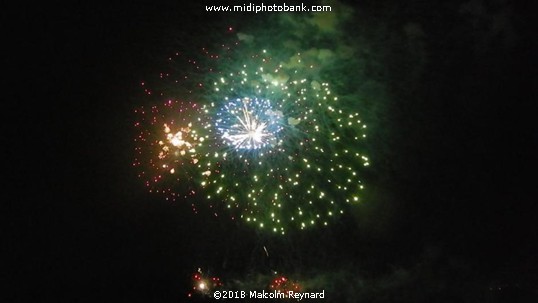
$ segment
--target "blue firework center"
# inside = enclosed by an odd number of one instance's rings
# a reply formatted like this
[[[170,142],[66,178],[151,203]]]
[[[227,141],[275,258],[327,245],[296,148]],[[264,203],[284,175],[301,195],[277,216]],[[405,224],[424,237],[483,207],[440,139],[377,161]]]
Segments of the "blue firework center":
[[[282,111],[274,108],[270,100],[266,99],[252,98],[244,97],[246,98],[237,98],[226,102],[222,108],[218,111],[215,125],[218,132],[224,143],[237,150],[257,150],[275,147],[281,143],[279,135],[284,127],[284,120]]]

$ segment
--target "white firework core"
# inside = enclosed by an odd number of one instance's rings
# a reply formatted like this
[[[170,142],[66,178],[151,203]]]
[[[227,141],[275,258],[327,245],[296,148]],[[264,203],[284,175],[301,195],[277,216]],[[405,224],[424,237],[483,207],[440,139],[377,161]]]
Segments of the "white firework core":
[[[223,111],[219,114],[220,118],[217,122],[217,128],[221,134],[226,144],[238,149],[259,149],[275,143],[277,134],[281,128],[278,117],[271,108],[270,102],[266,100],[243,98],[245,99],[238,99],[225,105]]]

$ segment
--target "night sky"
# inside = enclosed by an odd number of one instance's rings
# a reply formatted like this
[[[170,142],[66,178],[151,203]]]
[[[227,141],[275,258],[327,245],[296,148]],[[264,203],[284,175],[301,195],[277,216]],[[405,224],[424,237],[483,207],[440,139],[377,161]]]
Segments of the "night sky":
[[[531,302],[538,299],[538,219],[535,146],[537,139],[535,108],[537,77],[531,62],[536,54],[536,38],[531,25],[530,8],[503,0],[446,2],[442,1],[363,1],[347,4],[354,13],[347,23],[346,40],[363,42],[368,51],[359,52],[361,66],[349,68],[348,84],[369,83],[368,103],[370,169],[364,179],[367,188],[362,205],[327,228],[291,233],[285,237],[266,236],[249,226],[201,211],[195,216],[187,203],[171,203],[147,192],[133,169],[133,108],[145,103],[139,82],[159,72],[158,66],[174,49],[191,49],[228,38],[222,34],[229,26],[239,32],[261,27],[271,15],[206,13],[203,6],[220,2],[130,1],[120,4],[43,4],[37,7],[26,4],[10,10],[5,76],[9,79],[4,89],[7,135],[4,142],[6,211],[3,268],[5,302],[185,302],[205,299],[186,297],[192,286],[191,276],[199,267],[225,281],[246,281],[256,276],[269,277],[274,269],[327,293],[325,302]]]

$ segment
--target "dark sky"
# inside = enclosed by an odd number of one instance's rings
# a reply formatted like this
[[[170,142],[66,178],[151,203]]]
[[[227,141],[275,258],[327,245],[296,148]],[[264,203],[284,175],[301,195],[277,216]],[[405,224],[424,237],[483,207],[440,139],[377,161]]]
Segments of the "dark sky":
[[[239,225],[201,215],[194,216],[188,207],[161,201],[145,192],[131,168],[133,99],[138,94],[138,83],[145,74],[155,72],[150,61],[163,55],[167,39],[174,36],[199,42],[212,38],[212,28],[230,23],[241,26],[249,22],[248,18],[231,18],[203,13],[202,2],[183,4],[169,1],[158,4],[128,1],[123,4],[93,4],[67,5],[48,3],[35,7],[28,4],[9,11],[10,17],[6,62],[9,87],[5,87],[7,135],[4,147],[6,163],[6,235],[3,247],[7,254],[3,276],[10,287],[5,302],[79,302],[102,301],[181,302],[189,283],[188,275],[200,265],[222,271],[225,264],[236,275],[261,266],[258,254],[263,245],[271,245],[280,257],[274,263],[316,267],[316,262],[331,264],[361,263],[365,272],[374,275],[396,268],[415,268],[426,251],[439,250],[443,256],[440,262],[462,259],[480,287],[500,284],[537,285],[537,234],[535,122],[536,74],[531,65],[536,44],[527,13],[529,8],[499,1],[485,2],[488,9],[484,20],[491,20],[496,13],[506,13],[511,27],[510,37],[491,33],[490,23],[464,22],[453,5],[419,1],[377,3],[370,0],[354,7],[377,24],[386,24],[386,33],[412,20],[424,25],[429,61],[412,91],[402,84],[414,66],[407,66],[397,40],[377,38],[375,46],[389,48],[384,64],[389,94],[394,102],[390,105],[391,137],[379,139],[391,148],[379,172],[373,174],[381,201],[373,201],[356,219],[346,218],[327,233],[300,236],[289,240],[264,239]]]

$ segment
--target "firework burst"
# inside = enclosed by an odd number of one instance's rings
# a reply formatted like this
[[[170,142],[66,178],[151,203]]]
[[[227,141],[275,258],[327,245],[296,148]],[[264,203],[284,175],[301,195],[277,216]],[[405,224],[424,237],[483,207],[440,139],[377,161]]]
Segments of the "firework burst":
[[[220,134],[224,142],[234,148],[239,150],[243,149],[250,150],[260,149],[269,145],[274,146],[277,142],[277,138],[278,134],[282,128],[281,121],[282,114],[278,112],[273,111],[270,102],[266,100],[244,98],[242,99],[237,99],[227,103],[223,106],[222,110],[217,113],[218,118],[216,119],[215,126]]]
[[[149,191],[165,195],[166,199],[174,201],[196,194],[196,184],[195,179],[198,175],[196,167],[199,160],[199,149],[203,148],[205,137],[198,131],[199,125],[205,123],[199,107],[196,103],[168,100],[162,103],[147,108],[141,107],[135,110],[137,118],[134,125],[136,130],[135,143],[135,158],[133,164],[138,170],[138,175],[144,182]]]
[[[327,225],[330,218],[344,212],[345,204],[358,202],[363,185],[359,177],[362,168],[369,165],[368,158],[361,152],[366,128],[358,114],[343,108],[331,91],[328,83],[319,81],[309,76],[315,66],[303,64],[300,54],[294,55],[291,59],[278,61],[265,50],[242,61],[237,68],[227,67],[221,72],[212,73],[213,93],[209,95],[210,103],[203,108],[205,113],[215,118],[204,126],[213,142],[210,152],[204,155],[198,166],[204,177],[200,184],[209,200],[221,201],[233,214],[263,229],[284,234],[287,228],[305,229],[316,224]]]
[[[342,104],[327,82],[322,80],[319,63],[310,56],[304,57],[298,53],[272,55],[270,51],[264,50],[247,55],[247,50],[239,51],[242,46],[238,41],[229,45],[222,45],[214,52],[203,48],[198,59],[181,59],[182,55],[177,53],[169,58],[170,70],[159,74],[159,82],[154,84],[155,90],[144,87],[147,94],[171,99],[187,97],[197,102],[167,101],[159,106],[136,110],[140,117],[137,123],[137,157],[134,163],[150,191],[162,193],[171,200],[183,199],[200,192],[216,215],[224,210],[232,219],[239,218],[264,230],[284,234],[291,229],[305,229],[318,225],[328,225],[329,221],[343,213],[348,205],[359,202],[363,188],[361,174],[370,163],[363,151],[366,127],[358,113]]]

